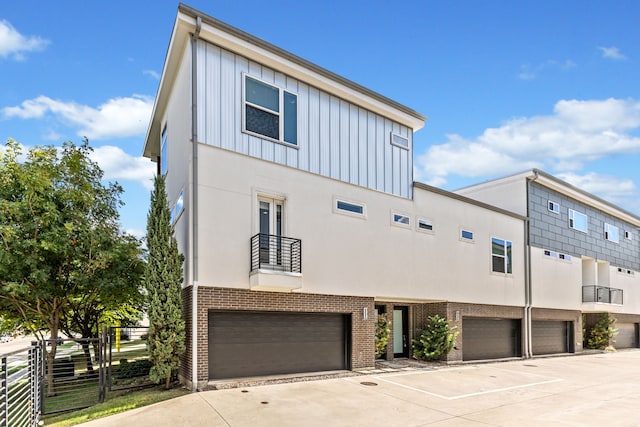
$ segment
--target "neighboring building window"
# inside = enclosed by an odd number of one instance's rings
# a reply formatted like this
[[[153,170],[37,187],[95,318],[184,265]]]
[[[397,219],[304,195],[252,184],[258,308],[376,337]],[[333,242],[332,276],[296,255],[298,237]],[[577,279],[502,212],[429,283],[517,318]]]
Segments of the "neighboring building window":
[[[588,232],[588,218],[585,214],[569,209],[569,224],[570,228],[586,233]]]
[[[391,220],[393,225],[396,225],[404,227],[410,227],[410,216],[395,212],[391,212]]]
[[[632,240],[632,235],[630,231],[624,231],[624,233],[625,239],[630,240]]]
[[[604,227],[604,235],[605,239],[615,243],[619,243],[619,231],[618,227],[612,225],[605,222]]]
[[[562,260],[569,262],[573,259],[572,258],[570,255],[559,253],[558,256],[559,259]]]
[[[391,144],[400,147],[400,148],[409,149],[409,139],[400,135],[393,133],[391,133]]]
[[[506,240],[495,238],[491,238],[492,248],[492,271],[500,273],[512,274],[512,242]]]
[[[170,224],[173,225],[177,220],[184,209],[184,191],[181,191],[170,213]]]
[[[553,251],[548,250],[544,250],[544,256],[545,256],[553,258],[557,258],[557,253]]]
[[[425,219],[419,218],[417,220],[417,229],[420,231],[428,233],[433,233],[434,231],[434,227],[432,222]]]
[[[297,96],[294,94],[249,76],[245,74],[244,85],[244,130],[279,142],[297,145]]]
[[[559,214],[560,205],[557,203],[553,201],[549,200],[548,203],[548,209],[549,211],[554,213]]]
[[[460,239],[464,241],[468,241],[470,242],[474,240],[474,235],[472,231],[461,229],[460,232]]]
[[[358,217],[366,217],[366,204],[335,198],[334,201],[334,212],[345,214]]]
[[[167,126],[165,125],[162,132],[161,137],[161,144],[160,167],[160,171],[161,175],[166,175],[167,171],[167,145]]]

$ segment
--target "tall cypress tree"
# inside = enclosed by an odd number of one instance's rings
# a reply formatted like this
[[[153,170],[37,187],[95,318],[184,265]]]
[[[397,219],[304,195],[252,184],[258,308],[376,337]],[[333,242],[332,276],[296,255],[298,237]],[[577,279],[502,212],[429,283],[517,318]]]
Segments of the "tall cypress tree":
[[[179,356],[185,352],[185,324],[181,310],[181,290],[183,278],[182,265],[184,258],[178,251],[176,240],[171,236],[170,215],[167,200],[164,176],[157,176],[154,183],[154,190],[151,196],[151,205],[147,220],[147,234],[148,260],[145,277],[145,285],[147,293],[148,316],[150,324],[148,341],[151,361],[153,365],[150,371],[151,380],[157,383],[165,380],[165,388],[169,388],[172,376],[177,370],[179,366]]]

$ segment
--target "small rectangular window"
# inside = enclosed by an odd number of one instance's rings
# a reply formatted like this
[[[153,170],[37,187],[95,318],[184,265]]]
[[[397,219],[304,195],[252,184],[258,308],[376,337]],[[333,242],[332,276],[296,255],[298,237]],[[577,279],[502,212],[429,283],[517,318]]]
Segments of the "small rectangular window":
[[[492,271],[500,273],[512,274],[512,242],[497,238],[491,238],[492,250]]]
[[[605,222],[604,227],[604,238],[609,241],[616,243],[619,243],[619,231],[618,227],[612,225]]]
[[[560,253],[559,255],[558,253],[558,258],[565,261],[571,261],[572,259],[573,258],[569,255]]]
[[[365,217],[366,213],[366,205],[361,203],[351,201],[347,201],[342,199],[334,198],[334,212],[339,213],[345,214],[358,217]]]
[[[461,229],[460,232],[460,239],[464,241],[473,241],[474,239],[474,235],[472,231]]]
[[[576,230],[586,233],[588,232],[588,218],[585,214],[569,209],[569,227]]]
[[[184,191],[181,191],[177,199],[175,204],[173,206],[170,213],[170,224],[173,225],[177,220],[184,209]]]
[[[433,233],[434,229],[433,223],[430,221],[421,218],[417,218],[417,229],[420,231],[428,233]]]
[[[544,255],[553,258],[557,258],[557,253],[553,251],[548,250],[544,250]]]
[[[297,146],[297,95],[275,86],[244,74],[244,98],[243,121],[243,130],[250,133],[280,142],[286,143]]]
[[[624,235],[625,239],[630,240],[632,240],[632,235],[630,231],[624,231]]]
[[[393,133],[391,133],[391,144],[400,147],[400,148],[409,149],[409,139],[400,135]]]
[[[548,209],[549,211],[554,213],[559,214],[560,205],[557,203],[553,201],[549,200],[548,203]]]
[[[167,162],[167,149],[168,151],[167,144],[167,126],[165,123],[161,136],[161,143],[160,166],[160,175],[166,175],[168,169]]]
[[[405,227],[409,227],[410,225],[410,217],[406,215],[395,212],[391,212],[391,217],[392,223],[393,225],[397,225]]]

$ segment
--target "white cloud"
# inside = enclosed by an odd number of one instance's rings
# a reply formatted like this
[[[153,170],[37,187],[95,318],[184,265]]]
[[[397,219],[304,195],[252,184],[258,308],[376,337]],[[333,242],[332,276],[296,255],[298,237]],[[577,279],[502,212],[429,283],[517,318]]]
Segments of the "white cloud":
[[[598,47],[598,50],[600,50],[603,58],[618,60],[624,60],[628,58],[625,55],[621,53],[617,47]]]
[[[144,239],[146,236],[146,230],[133,228],[129,228],[131,229],[125,229],[124,232],[133,236],[140,240]]]
[[[637,188],[633,180],[595,173],[591,172],[584,175],[580,175],[571,172],[567,173],[560,173],[555,176],[583,190],[596,195],[608,201],[615,203],[620,203],[624,200],[637,196]]]
[[[568,59],[563,61],[552,60],[548,60],[542,63],[532,67],[531,65],[527,64],[521,65],[520,70],[517,76],[519,79],[526,80],[533,80],[537,78],[539,73],[547,69],[558,69],[562,71],[567,71],[577,66],[577,64],[571,60]]]
[[[6,20],[0,20],[0,57],[3,58],[11,57],[16,60],[23,60],[25,57],[25,53],[44,49],[50,42],[48,40],[35,36],[26,37],[21,34]]]
[[[156,80],[160,80],[161,76],[157,71],[153,70],[143,70],[143,74],[146,75],[147,75]]]
[[[76,103],[72,101],[68,102],[53,99],[46,96],[39,96],[35,98],[23,101],[19,106],[7,107],[0,110],[3,116],[7,118],[36,119],[42,118],[47,114],[51,114],[69,126],[77,128],[77,135],[85,136],[92,140],[112,138],[120,138],[145,134],[153,106],[153,98],[146,96],[134,95],[130,97],[122,97],[110,99],[96,108]]]
[[[493,177],[534,167],[564,171],[581,169],[585,163],[610,155],[640,152],[640,137],[634,135],[640,127],[640,102],[633,100],[608,99],[604,100],[562,100],[556,103],[553,115],[514,118],[495,128],[489,128],[476,138],[469,139],[456,135],[448,135],[446,143],[430,146],[426,152],[416,158],[417,175],[429,182],[446,183],[447,176],[454,175],[469,177]]]
[[[97,162],[100,167],[104,172],[104,178],[108,180],[132,180],[141,182],[144,187],[148,190],[153,190],[153,178],[156,173],[156,164],[141,156],[135,157],[128,154],[118,147],[106,145],[95,148],[90,156],[93,161]]]

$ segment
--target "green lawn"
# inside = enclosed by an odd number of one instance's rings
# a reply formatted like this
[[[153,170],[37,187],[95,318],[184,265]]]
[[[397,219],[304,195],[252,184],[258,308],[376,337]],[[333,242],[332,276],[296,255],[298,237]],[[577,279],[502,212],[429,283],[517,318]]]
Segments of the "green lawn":
[[[159,387],[154,387],[141,390],[113,392],[108,394],[105,402],[88,408],[63,414],[43,416],[44,425],[49,426],[61,427],[72,426],[85,422],[145,406],[162,401],[182,396],[191,393],[187,390],[182,388],[177,388],[169,390],[165,390]]]

